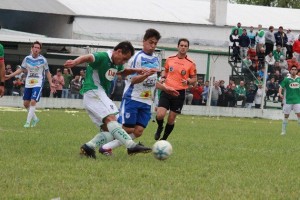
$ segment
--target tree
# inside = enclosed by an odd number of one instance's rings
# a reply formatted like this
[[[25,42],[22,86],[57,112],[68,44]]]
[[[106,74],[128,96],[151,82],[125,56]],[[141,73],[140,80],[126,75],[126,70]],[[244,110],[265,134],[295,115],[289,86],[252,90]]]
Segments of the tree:
[[[300,9],[300,1],[298,0],[228,0],[232,3],[244,4],[255,5],[267,6],[274,7],[278,7]]]

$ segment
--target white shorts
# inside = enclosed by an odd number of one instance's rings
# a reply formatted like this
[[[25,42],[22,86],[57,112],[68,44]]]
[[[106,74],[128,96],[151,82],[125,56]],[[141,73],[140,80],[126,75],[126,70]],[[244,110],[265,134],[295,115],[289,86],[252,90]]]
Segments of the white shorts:
[[[108,116],[111,115],[116,115],[120,112],[114,102],[110,99],[102,88],[101,88],[97,90],[91,90],[84,93],[83,100],[83,104],[90,117],[95,124],[99,127],[103,124],[103,119]]]
[[[283,107],[283,113],[286,114],[290,114],[293,109],[295,113],[297,113],[295,114],[300,113],[300,104],[284,104]]]

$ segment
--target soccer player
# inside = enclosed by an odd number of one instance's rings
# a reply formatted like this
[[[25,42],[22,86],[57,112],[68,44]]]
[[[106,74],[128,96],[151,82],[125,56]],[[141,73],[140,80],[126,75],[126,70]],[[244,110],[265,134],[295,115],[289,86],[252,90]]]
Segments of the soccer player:
[[[128,65],[130,69],[144,69],[149,72],[142,74],[133,74],[128,76],[126,82],[123,96],[120,111],[120,116],[118,120],[123,126],[124,130],[129,134],[132,139],[139,137],[143,134],[144,129],[146,128],[151,117],[151,107],[153,100],[154,95],[154,91],[156,87],[163,90],[167,93],[177,96],[178,92],[174,89],[163,86],[162,84],[157,82],[158,77],[156,72],[160,69],[160,64],[159,60],[157,56],[154,52],[158,42],[161,37],[160,33],[154,29],[148,29],[145,33],[143,39],[143,50],[136,52],[134,56],[129,60]],[[123,144],[118,140],[114,140],[100,147],[99,152],[105,155],[112,155],[112,149],[120,146]]]
[[[290,76],[285,77],[284,79],[280,84],[279,93],[279,97],[283,99],[282,91],[285,90],[284,97],[285,102],[283,106],[284,120],[283,118],[282,127],[282,131],[281,135],[285,135],[286,133],[286,128],[288,123],[288,119],[292,109],[293,110],[294,110],[298,118],[298,124],[300,127],[300,78],[297,74],[298,70],[297,71],[297,66],[292,66],[290,70]]]
[[[35,41],[32,45],[31,50],[31,54],[25,57],[22,63],[21,68],[19,68],[13,73],[9,75],[6,75],[6,78],[11,78],[23,72],[27,72],[25,87],[23,98],[24,102],[24,106],[28,111],[27,119],[24,128],[35,127],[39,120],[35,114],[36,106],[37,102],[39,102],[41,96],[42,86],[46,75],[49,82],[53,92],[55,91],[54,86],[51,75],[46,58],[41,55],[40,54],[42,46],[41,42]]]
[[[143,74],[148,72],[142,69],[124,69],[124,64],[131,58],[134,53],[134,49],[131,43],[127,41],[123,41],[113,48],[115,49],[104,52],[98,52],[81,56],[73,60],[67,60],[64,65],[66,67],[72,67],[87,62],[88,64],[85,79],[81,92],[83,95],[83,104],[93,122],[100,128],[101,132],[96,135],[92,140],[82,145],[80,149],[82,155],[93,158],[96,158],[95,152],[95,148],[113,140],[117,139],[126,146],[129,155],[137,153],[146,153],[151,151],[152,149],[139,144],[136,144],[118,122],[116,116],[119,112],[116,106],[108,96],[109,90],[114,77],[118,74],[128,75],[134,73]]]
[[[4,89],[5,81],[5,69],[4,54],[4,49],[2,44],[0,44],[0,96],[1,98],[4,94],[4,93],[5,87]]]
[[[160,96],[159,103],[157,110],[157,115],[156,120],[158,127],[154,137],[156,141],[157,139],[166,140],[171,133],[174,127],[174,124],[177,114],[180,114],[182,109],[185,98],[185,92],[189,85],[193,85],[196,81],[196,66],[194,62],[187,56],[187,52],[189,48],[189,40],[182,38],[178,40],[178,53],[175,55],[167,58],[165,65],[165,69],[166,70],[162,71],[161,81],[164,81],[165,86],[170,87],[175,89],[179,92],[179,96],[175,97],[168,94],[164,91],[162,91]],[[168,117],[167,123],[165,128],[163,137],[161,138],[161,134],[164,128],[164,118],[168,110],[170,110]]]

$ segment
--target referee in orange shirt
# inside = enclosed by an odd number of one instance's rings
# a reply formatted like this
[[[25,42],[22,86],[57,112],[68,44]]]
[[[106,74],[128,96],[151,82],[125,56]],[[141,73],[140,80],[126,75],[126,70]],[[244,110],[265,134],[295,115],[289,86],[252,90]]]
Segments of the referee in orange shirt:
[[[179,92],[179,96],[174,97],[168,94],[163,91],[161,93],[157,110],[157,114],[156,121],[158,125],[157,130],[155,134],[155,140],[166,140],[171,133],[174,127],[174,124],[177,114],[180,114],[184,103],[185,97],[185,92],[189,85],[193,85],[197,81],[196,76],[197,76],[196,67],[195,63],[187,56],[187,52],[189,48],[189,40],[182,38],[178,42],[178,53],[175,55],[167,58],[164,71],[162,71],[161,76],[161,80],[165,85],[175,89]],[[170,110],[168,118],[167,123],[164,129],[164,118],[168,110]],[[163,130],[165,131],[162,138],[160,138]]]

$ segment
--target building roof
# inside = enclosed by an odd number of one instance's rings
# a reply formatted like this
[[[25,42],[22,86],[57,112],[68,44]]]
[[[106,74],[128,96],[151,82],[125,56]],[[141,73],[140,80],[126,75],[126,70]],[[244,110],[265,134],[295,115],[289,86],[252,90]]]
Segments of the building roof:
[[[11,10],[23,11],[28,12],[39,12],[52,14],[69,15],[74,15],[75,13],[66,6],[58,1],[56,0],[46,0],[48,1],[40,0],[39,1],[33,0],[2,0],[0,4],[0,9]]]

